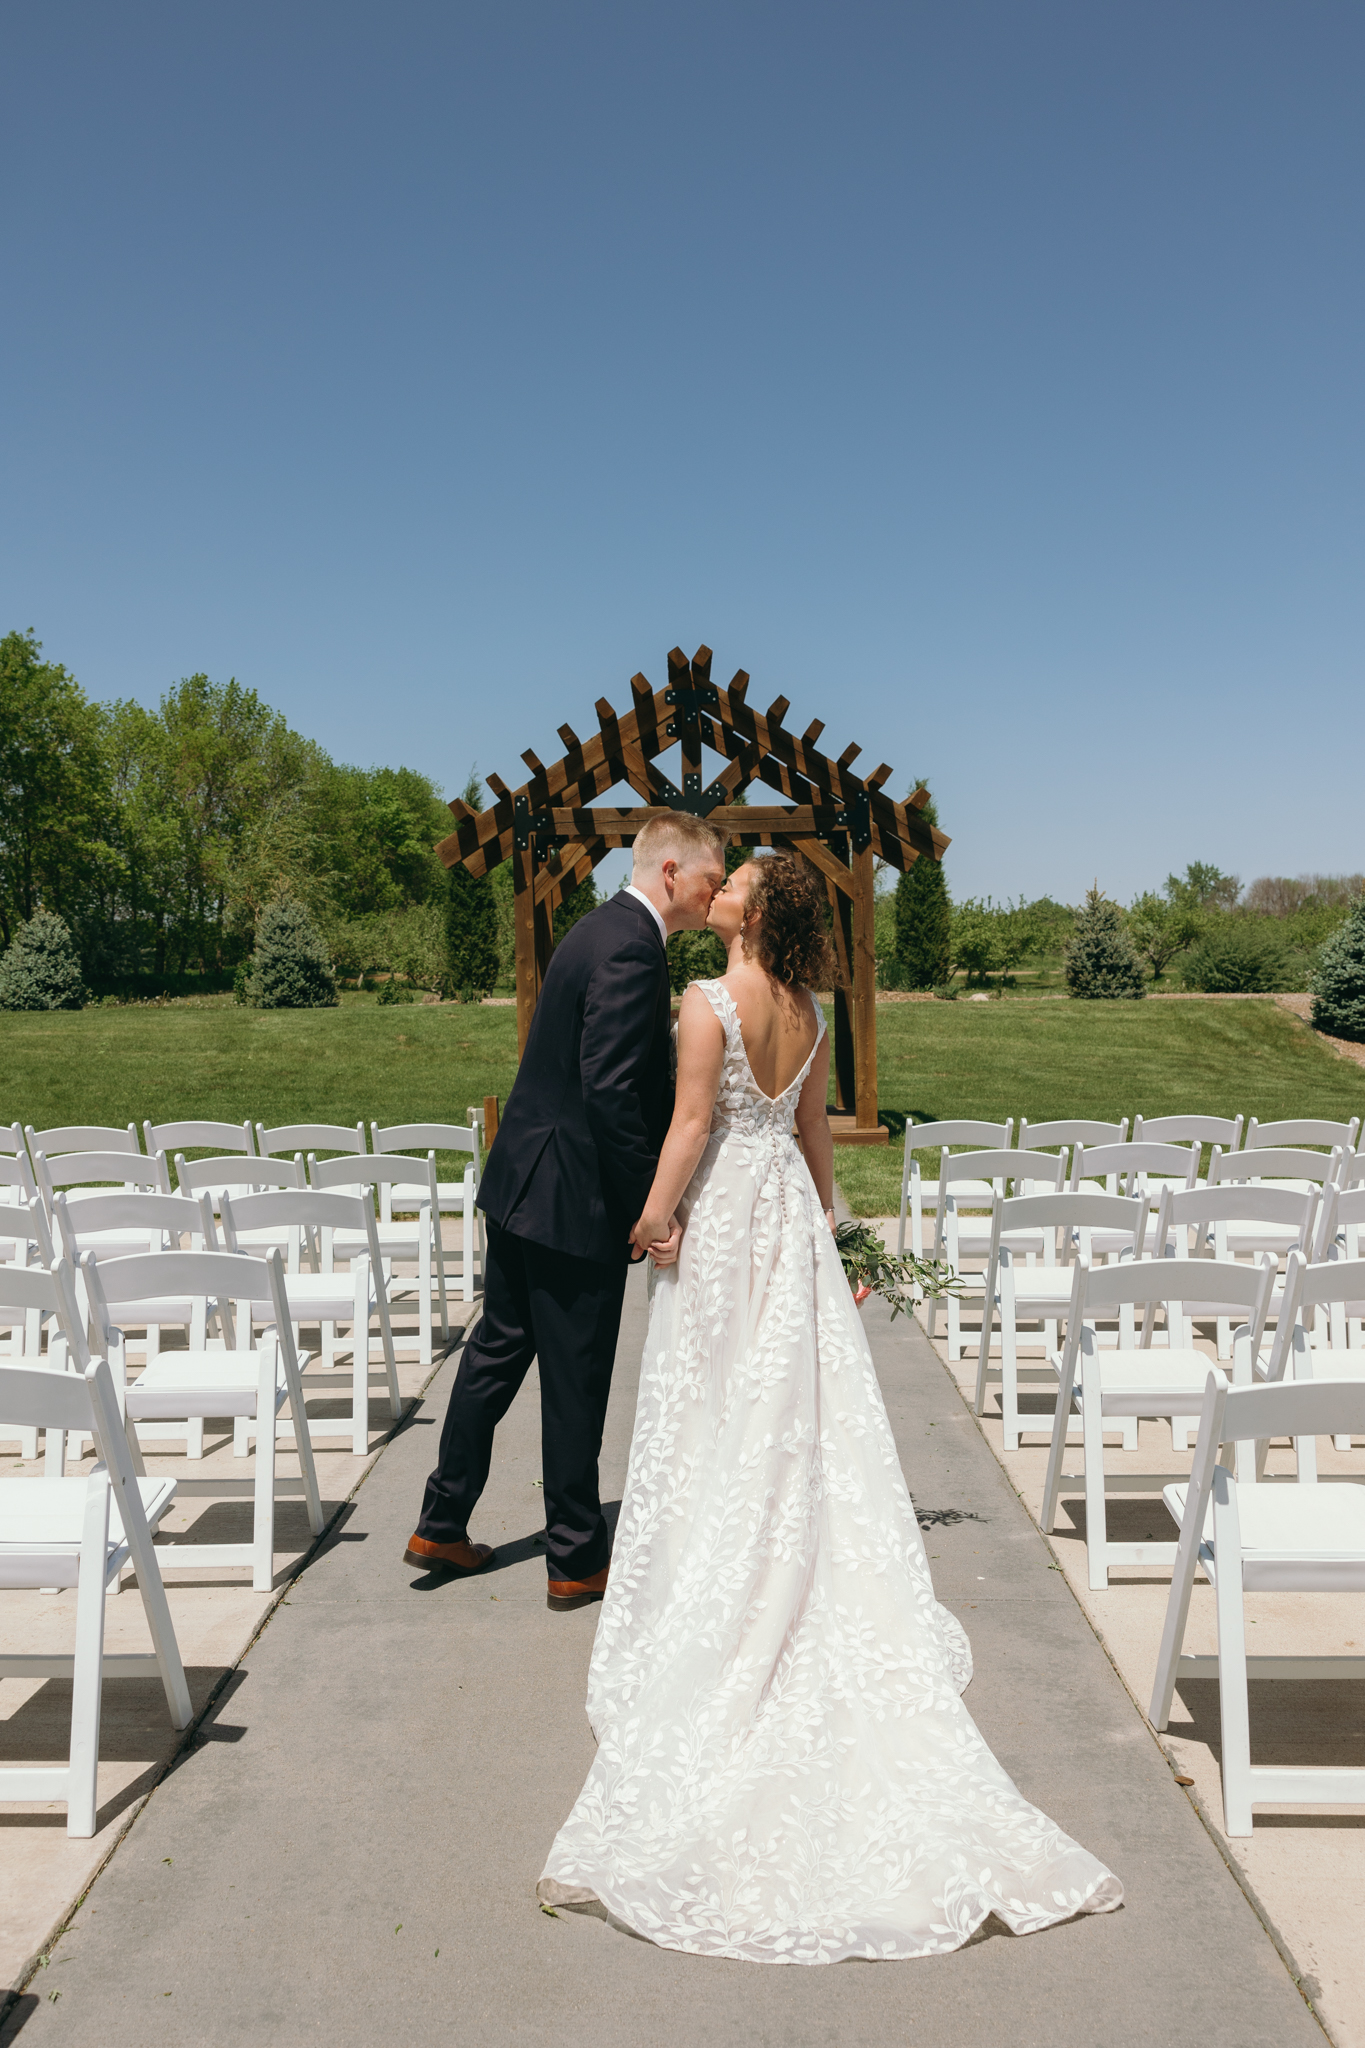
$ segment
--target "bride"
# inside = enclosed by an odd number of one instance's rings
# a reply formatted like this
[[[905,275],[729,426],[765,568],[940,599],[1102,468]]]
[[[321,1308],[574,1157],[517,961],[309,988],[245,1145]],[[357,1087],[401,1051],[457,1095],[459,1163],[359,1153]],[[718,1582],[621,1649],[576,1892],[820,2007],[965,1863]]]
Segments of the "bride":
[[[679,1951],[773,1963],[916,1957],[958,1948],[992,1912],[1018,1934],[1122,1903],[1119,1880],[1024,1799],[986,1746],[959,1697],[971,1678],[971,1651],[959,1622],[938,1603],[861,1323],[833,1241],[832,1149],[826,1113],[829,1054],[822,1013],[807,990],[830,984],[821,888],[798,859],[773,854],[739,868],[713,902],[710,924],[728,948],[726,975],[689,986],[679,1012],[677,1105],[636,1242],[659,1247],[629,1471],[589,1675],[588,1712],[599,1749],[581,1794],[553,1845],[538,1892],[547,1905],[598,1902],[635,1933]],[[684,1227],[679,1251],[667,1242],[674,1213]]]

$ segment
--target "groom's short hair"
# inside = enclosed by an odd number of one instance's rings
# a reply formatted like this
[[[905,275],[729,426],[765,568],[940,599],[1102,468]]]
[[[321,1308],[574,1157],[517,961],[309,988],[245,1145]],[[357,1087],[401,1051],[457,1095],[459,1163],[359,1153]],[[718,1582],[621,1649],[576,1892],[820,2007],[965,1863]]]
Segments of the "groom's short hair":
[[[671,858],[684,865],[707,856],[723,859],[729,836],[719,827],[689,812],[662,812],[647,822],[633,841],[633,864],[636,869],[646,871],[660,868],[665,860]]]

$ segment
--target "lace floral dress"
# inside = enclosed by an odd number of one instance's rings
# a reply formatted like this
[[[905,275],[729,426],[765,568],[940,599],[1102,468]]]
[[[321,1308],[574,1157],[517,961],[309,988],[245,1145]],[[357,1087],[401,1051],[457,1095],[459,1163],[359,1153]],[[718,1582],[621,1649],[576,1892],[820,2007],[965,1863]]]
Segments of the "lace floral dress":
[[[639,1935],[680,1951],[776,1963],[915,1957],[958,1948],[992,1911],[1018,1934],[1122,1903],[1119,1880],[1024,1799],[986,1746],[958,1696],[971,1678],[971,1651],[961,1626],[937,1601],[861,1322],[793,1130],[796,1104],[812,1060],[775,1101],[756,1087],[732,999],[720,982],[699,983],[726,1031],[724,1067],[707,1146],[687,1194],[681,1257],[653,1289],[629,1472],[590,1670],[588,1712],[599,1749],[580,1797],[552,1846],[539,1894],[550,1903],[596,1899]]]

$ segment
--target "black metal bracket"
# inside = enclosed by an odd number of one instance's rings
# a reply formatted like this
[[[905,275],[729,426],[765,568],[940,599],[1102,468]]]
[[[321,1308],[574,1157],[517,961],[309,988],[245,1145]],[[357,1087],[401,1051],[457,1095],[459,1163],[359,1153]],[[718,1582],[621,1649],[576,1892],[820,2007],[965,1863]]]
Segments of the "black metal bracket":
[[[698,685],[690,682],[667,688],[664,693],[665,702],[675,707],[675,717],[669,721],[665,729],[668,737],[678,739],[684,731],[694,735],[698,728],[698,720],[701,713],[719,710],[718,687],[710,683]]]
[[[544,860],[552,849],[561,847],[568,843],[565,837],[555,833],[552,819],[548,812],[531,812],[528,797],[517,795],[513,799],[514,817],[514,846],[517,851],[525,851],[533,845],[537,858]]]
[[[837,823],[849,832],[852,850],[861,853],[871,847],[872,839],[870,813],[870,799],[866,790],[856,794],[836,812]]]

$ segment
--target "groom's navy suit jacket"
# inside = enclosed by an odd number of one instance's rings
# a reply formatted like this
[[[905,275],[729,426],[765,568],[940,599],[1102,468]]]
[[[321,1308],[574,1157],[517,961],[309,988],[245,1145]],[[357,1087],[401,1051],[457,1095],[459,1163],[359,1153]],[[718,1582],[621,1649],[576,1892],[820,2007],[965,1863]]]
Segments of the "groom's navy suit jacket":
[[[628,1232],[643,1210],[673,1107],[669,1057],[670,995],[664,942],[647,908],[624,891],[574,924],[552,954],[516,1080],[481,1182],[478,1203],[492,1221],[516,1236],[600,1263],[625,1260]]]

